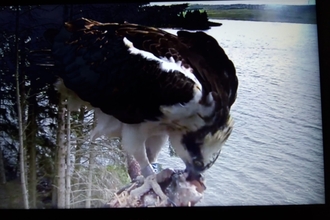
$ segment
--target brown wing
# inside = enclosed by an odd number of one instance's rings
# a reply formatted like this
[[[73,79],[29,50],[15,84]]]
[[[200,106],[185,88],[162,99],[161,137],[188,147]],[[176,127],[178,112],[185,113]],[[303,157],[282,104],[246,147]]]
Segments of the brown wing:
[[[101,23],[85,19],[78,20],[66,23],[66,27],[61,30],[54,39],[53,48],[53,54],[60,68],[59,73],[66,87],[72,90],[83,100],[100,109],[105,113],[114,116],[121,121],[127,123],[140,123],[147,120],[157,120],[163,115],[160,110],[160,106],[171,106],[179,103],[184,104],[190,101],[193,97],[194,82],[179,71],[174,71],[170,74],[166,71],[159,68],[159,60],[149,60],[138,54],[132,54],[123,40],[123,36],[115,33],[126,25],[125,24],[111,23]]]
[[[208,93],[212,91],[213,97],[216,101],[216,108],[213,116],[210,117],[213,124],[211,130],[215,132],[226,123],[231,106],[235,102],[238,85],[238,81],[235,68],[231,60],[229,60],[223,49],[219,45],[217,41],[212,37],[202,32],[196,32],[178,31],[178,36],[171,34],[159,29],[126,23],[121,25],[117,32],[118,35],[128,38],[133,44],[137,48],[148,51],[159,57],[173,57],[177,61],[181,61],[186,68],[191,68],[193,73],[202,85],[204,96],[203,94],[202,104],[207,104],[206,98]]]
[[[212,91],[215,92],[225,105],[231,106],[234,102],[236,98],[238,83],[234,66],[216,40],[203,32],[195,32],[179,31],[177,36],[157,28],[149,27],[129,23],[119,24],[119,28],[116,31],[118,35],[128,38],[136,48],[150,52],[159,57],[172,57],[176,61],[181,61],[186,68],[192,68],[193,72],[198,80],[201,82],[206,94]]]
[[[186,68],[189,68],[188,64],[187,64],[181,55],[182,51],[189,49],[185,45],[181,43],[177,36],[157,28],[128,23],[124,23],[119,25],[119,27],[116,32],[120,36],[125,37],[133,43],[134,47],[138,48],[138,49],[147,51],[153,53],[157,57],[165,57],[169,59],[171,57],[176,61],[182,61]]]
[[[90,45],[94,45],[94,51],[88,49],[87,54],[92,54],[88,60],[92,60],[96,59],[101,52],[109,54],[110,46],[107,50],[103,47],[112,43],[109,42],[117,38],[105,32],[116,33],[119,40],[125,37],[133,43],[134,47],[151,53],[158,57],[171,57],[176,61],[181,61],[186,68],[190,68],[193,73],[203,86],[204,98],[209,92],[213,92],[213,96],[217,101],[217,109],[215,112],[219,121],[217,127],[224,123],[227,118],[231,106],[234,102],[236,97],[238,83],[234,66],[225,53],[214,38],[202,32],[196,32],[178,31],[178,36],[169,33],[160,29],[151,27],[128,23],[119,24],[117,23],[102,23],[83,18],[66,24],[67,30],[73,33],[78,33],[77,41]],[[98,44],[102,49],[95,47],[95,43],[104,41],[104,44]],[[94,61],[89,64],[95,66]],[[70,44],[75,44],[75,41],[71,41]],[[88,45],[80,45],[84,48]],[[117,47],[115,44],[112,48]]]
[[[223,49],[219,45],[217,41],[212,37],[208,35],[203,32],[197,32],[193,33],[185,31],[178,31],[178,39],[189,48],[189,52],[184,56],[187,61],[196,71],[197,78],[201,80],[204,85],[212,91],[215,92],[224,99],[228,98],[228,106],[230,107],[234,102],[236,98],[238,84],[238,80],[236,75],[236,71],[233,63],[227,56]]]

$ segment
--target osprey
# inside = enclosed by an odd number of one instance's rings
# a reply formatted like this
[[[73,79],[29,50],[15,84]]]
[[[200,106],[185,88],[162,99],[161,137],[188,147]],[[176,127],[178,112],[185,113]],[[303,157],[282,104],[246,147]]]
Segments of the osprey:
[[[233,126],[233,122],[230,115],[230,109],[236,98],[238,83],[234,65],[214,38],[203,32],[195,32],[179,31],[174,35],[157,28],[128,23],[103,23],[83,18],[75,21],[67,22],[64,28],[53,38],[53,53],[60,70],[60,80],[57,84],[58,91],[65,92],[69,96],[68,100],[72,108],[82,103],[94,109],[97,117],[97,125],[92,134],[92,139],[102,135],[113,137],[121,137],[123,149],[129,154],[134,156],[140,165],[142,174],[146,177],[155,173],[151,165],[156,159],[162,147],[169,141],[176,153],[185,163],[189,179],[199,178],[201,173],[211,167],[217,159],[223,145],[231,133]]]

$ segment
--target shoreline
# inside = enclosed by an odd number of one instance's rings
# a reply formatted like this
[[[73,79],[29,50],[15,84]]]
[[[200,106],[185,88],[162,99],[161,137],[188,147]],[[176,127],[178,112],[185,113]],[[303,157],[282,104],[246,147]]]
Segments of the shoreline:
[[[209,19],[230,20],[253,21],[275,22],[288,23],[313,24],[317,24],[316,17],[316,12],[315,5],[297,6],[292,6],[270,7],[266,5],[207,5],[203,5],[193,4],[188,7],[189,9],[198,10],[205,10],[207,13]]]

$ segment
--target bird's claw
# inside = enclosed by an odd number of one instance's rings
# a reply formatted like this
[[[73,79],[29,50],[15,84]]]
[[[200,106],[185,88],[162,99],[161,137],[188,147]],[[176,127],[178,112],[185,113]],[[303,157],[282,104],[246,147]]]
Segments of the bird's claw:
[[[137,176],[133,181],[132,179],[131,183],[135,183],[139,184],[139,185],[144,183],[145,177],[141,175]]]
[[[127,207],[131,206],[136,207],[151,207],[155,206],[160,207],[192,206],[202,199],[202,194],[206,187],[200,180],[187,181],[188,173],[182,170],[165,169],[157,174],[153,174],[146,177],[141,175],[137,177],[127,186],[126,186],[116,193],[117,199],[112,202],[112,207]],[[120,193],[124,191],[127,193]]]
[[[152,174],[145,178],[142,176],[138,176],[133,182],[137,183],[138,185],[142,185],[130,192],[130,195],[135,198],[139,198],[144,194],[151,190],[152,189],[155,194],[161,199],[161,204],[166,205],[170,204],[174,206],[176,206],[176,204],[164,193],[162,188],[166,188],[163,183],[165,182],[165,185],[169,185],[166,183],[172,181],[172,176],[175,172],[174,170],[170,169],[165,169],[163,170],[157,174]]]

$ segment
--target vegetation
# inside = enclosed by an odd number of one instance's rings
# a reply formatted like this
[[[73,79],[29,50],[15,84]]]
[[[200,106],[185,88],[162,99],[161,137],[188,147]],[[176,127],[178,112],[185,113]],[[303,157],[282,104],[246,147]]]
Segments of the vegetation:
[[[93,142],[89,141],[90,131],[96,122],[93,117],[93,112],[87,110],[83,107],[76,112],[69,112],[66,103],[67,97],[61,97],[55,90],[53,85],[56,80],[57,70],[51,55],[51,44],[47,39],[45,33],[61,27],[65,21],[81,17],[88,17],[92,19],[104,21],[108,19],[122,19],[125,14],[129,17],[136,15],[139,4],[131,4],[125,8],[123,3],[118,6],[109,4],[105,5],[58,5],[1,7],[0,20],[1,27],[0,46],[0,89],[0,138],[1,142],[0,151],[0,174],[1,178],[0,189],[0,208],[91,207],[99,207],[110,199],[116,189],[126,183],[123,177],[122,170],[114,169],[109,172],[107,166],[117,166],[126,169],[126,157],[120,149],[120,142],[116,140],[99,139]],[[123,14],[108,13],[120,9]]]
[[[193,30],[206,30],[213,26],[218,26],[222,24],[215,23],[208,21],[208,16],[205,10],[191,9],[187,9],[189,4],[178,4],[180,5],[164,6],[159,6],[143,7],[139,9],[139,11],[144,19],[140,23],[152,26],[167,28],[181,28]]]
[[[188,8],[200,8],[206,11],[209,18],[214,19],[240,20],[260,21],[277,22],[299,23],[316,24],[316,12],[314,6],[286,6],[278,8],[276,7],[247,7],[239,6],[226,9],[222,7],[212,5],[192,5]]]

